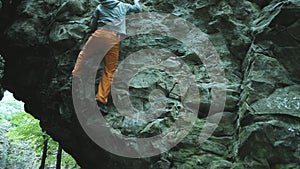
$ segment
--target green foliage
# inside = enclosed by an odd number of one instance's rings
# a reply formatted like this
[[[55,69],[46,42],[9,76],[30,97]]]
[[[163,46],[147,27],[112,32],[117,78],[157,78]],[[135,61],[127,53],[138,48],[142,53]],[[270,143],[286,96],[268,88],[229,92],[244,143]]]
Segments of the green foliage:
[[[25,112],[21,112],[12,116],[10,120],[12,127],[7,134],[8,138],[12,140],[11,144],[17,144],[19,140],[24,141],[29,141],[31,145],[38,155],[41,155],[43,150],[43,146],[44,136],[48,137],[48,152],[46,161],[46,165],[51,166],[55,164],[56,160],[56,156],[58,145],[58,143],[56,142],[49,136],[44,132],[41,129],[39,125],[39,120],[38,120],[34,118],[29,114]],[[66,168],[80,168],[76,165],[76,161],[68,154],[64,152],[63,151],[62,162],[62,166],[69,166]]]
[[[40,146],[43,142],[43,133],[40,127],[39,126],[39,121],[35,119],[31,116],[28,114],[24,112],[22,112],[12,116],[10,121],[13,126],[9,131],[7,134],[8,138],[14,141],[13,142],[13,143],[19,140],[26,141],[30,141],[33,146],[38,145],[36,148],[40,147],[39,144]]]

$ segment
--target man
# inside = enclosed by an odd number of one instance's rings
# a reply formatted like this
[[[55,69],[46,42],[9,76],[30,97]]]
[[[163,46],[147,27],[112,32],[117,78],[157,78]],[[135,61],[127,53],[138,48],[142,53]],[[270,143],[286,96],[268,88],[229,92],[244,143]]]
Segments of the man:
[[[83,66],[85,62],[88,57],[94,57],[98,55],[101,47],[104,51],[101,52],[106,53],[104,57],[104,66],[101,80],[98,86],[98,90],[96,96],[96,100],[102,112],[107,113],[106,105],[108,101],[108,97],[114,74],[117,67],[119,55],[120,41],[120,35],[126,34],[126,28],[125,17],[128,12],[138,12],[142,9],[139,4],[139,0],[134,0],[134,5],[126,3],[121,2],[117,0],[102,0],[95,10],[91,24],[91,30],[94,32],[89,38],[85,45],[79,54],[74,68],[72,72],[73,76],[80,78],[82,72]]]

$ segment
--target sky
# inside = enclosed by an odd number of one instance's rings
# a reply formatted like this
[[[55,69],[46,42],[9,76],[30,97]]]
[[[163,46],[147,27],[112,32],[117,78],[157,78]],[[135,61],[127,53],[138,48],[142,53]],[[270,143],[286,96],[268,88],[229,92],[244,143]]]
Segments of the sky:
[[[21,112],[24,112],[24,103],[15,99],[13,96],[13,94],[8,91],[5,91],[4,94],[4,96],[0,102],[0,113],[3,114],[10,115]]]

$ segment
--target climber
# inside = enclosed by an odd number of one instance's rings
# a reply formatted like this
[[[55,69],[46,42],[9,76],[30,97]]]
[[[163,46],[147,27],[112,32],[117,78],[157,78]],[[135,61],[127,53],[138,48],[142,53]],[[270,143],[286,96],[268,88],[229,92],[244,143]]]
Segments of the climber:
[[[104,48],[105,52],[104,61],[104,66],[101,79],[98,86],[98,90],[95,98],[99,107],[101,112],[105,114],[107,113],[107,109],[108,97],[110,90],[114,73],[117,67],[119,55],[120,41],[120,36],[125,35],[126,33],[126,28],[125,17],[127,13],[132,12],[139,12],[141,9],[139,2],[139,0],[134,0],[134,5],[127,3],[121,2],[117,0],[100,0],[100,4],[96,8],[94,12],[90,27],[93,34],[91,35],[78,55],[76,63],[72,72],[72,75],[75,77],[80,78],[82,73],[83,65],[88,57],[91,57],[99,55],[99,48]],[[107,49],[105,48],[110,47]]]

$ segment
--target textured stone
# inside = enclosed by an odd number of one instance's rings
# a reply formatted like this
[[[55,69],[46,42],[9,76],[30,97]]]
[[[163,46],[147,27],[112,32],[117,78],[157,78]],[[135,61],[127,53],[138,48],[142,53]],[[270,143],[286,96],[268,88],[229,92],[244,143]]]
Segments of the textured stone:
[[[214,136],[220,136],[218,137],[227,136],[233,136],[235,131],[235,127],[236,115],[235,113],[226,112],[222,112],[222,117],[218,126],[214,132]]]
[[[232,163],[228,161],[224,160],[220,160],[218,161],[214,161],[210,163],[208,168],[211,169],[231,169],[232,167]]]
[[[158,169],[156,168],[163,169],[169,169],[171,165],[171,162],[167,160],[161,160],[159,161],[158,161],[149,168],[154,169]]]
[[[299,161],[299,156],[296,154],[299,150],[298,144],[299,140],[299,128],[298,121],[282,122],[278,119],[279,120],[272,120],[269,116],[269,118],[264,119],[264,121],[257,122],[243,128],[240,134],[240,144],[239,153],[241,158],[248,161],[244,161],[246,166],[257,168],[258,167],[268,167],[272,168],[279,164],[286,164],[293,163]],[[255,120],[262,120],[262,118],[259,118]],[[255,149],[255,151],[251,150]]]
[[[295,85],[299,80],[298,76],[295,72],[298,68],[297,64],[291,64],[297,62],[299,54],[299,43],[295,42],[295,36],[287,33],[286,29],[297,27],[299,29],[297,16],[300,10],[298,1],[275,1],[262,3],[257,1],[259,5],[265,6],[260,14],[254,22],[252,27],[253,33],[256,37],[251,46],[243,63],[244,76],[239,111],[239,117],[237,124],[239,129],[238,136],[238,140],[234,151],[237,153],[245,168],[298,168],[294,165],[299,162],[298,148],[299,140],[299,89],[299,84]]]
[[[7,137],[6,136],[7,131],[9,127],[9,123],[5,120],[0,117],[0,123],[1,121],[0,130],[0,135],[1,133],[0,138],[0,163],[1,167],[5,168],[6,167],[7,167],[8,156],[9,142]]]
[[[251,106],[257,115],[261,112],[265,112],[270,113],[274,115],[288,115],[296,118],[300,118],[300,113],[299,115],[300,109],[300,86],[298,85],[294,85],[296,86],[291,86],[283,88],[280,88],[276,90],[269,96],[267,98],[261,99],[253,104]]]
[[[299,20],[299,2],[294,0],[291,1],[275,2],[265,7],[261,14],[253,24],[252,30],[257,34],[257,37],[255,43],[263,47],[264,51],[273,51],[273,57],[277,59],[292,75],[292,79],[299,82],[299,67],[292,63],[299,62],[299,48],[300,50],[299,41],[299,27],[300,29]],[[269,45],[263,45],[267,43]]]
[[[290,78],[288,71],[274,58],[266,56],[268,55],[260,52],[261,50],[256,51],[256,46],[251,47],[247,57],[244,62],[245,68],[246,68],[244,76],[244,83],[243,87],[244,91],[247,91],[246,95],[249,97],[245,101],[250,104],[256,101],[260,98],[273,92],[276,88],[281,86],[294,84]]]
[[[105,118],[118,132],[141,137],[155,135],[168,128],[178,118],[178,111],[182,106],[179,101],[183,95],[180,91],[175,78],[158,68],[174,70],[176,76],[183,73],[183,62],[195,76],[197,87],[192,89],[188,95],[199,90],[199,96],[193,97],[194,101],[200,101],[199,116],[191,132],[175,147],[161,155],[147,159],[129,159],[113,155],[96,146],[82,130],[74,112],[71,89],[72,85],[71,73],[78,54],[88,36],[88,27],[92,12],[98,2],[85,0],[75,1],[36,1],[30,0],[8,4],[3,1],[0,17],[1,21],[0,47],[2,55],[5,59],[5,75],[1,82],[4,88],[12,90],[17,98],[25,102],[26,110],[41,120],[41,125],[54,139],[59,141],[66,151],[73,155],[83,168],[169,168],[173,169],[236,168],[297,168],[299,163],[298,114],[299,66],[295,63],[299,63],[299,2],[295,0],[243,0],[239,1],[227,0],[183,1],[176,0],[162,1],[145,0],[141,2],[145,11],[171,13],[187,20],[201,29],[206,35],[211,41],[221,58],[220,64],[224,67],[226,80],[226,103],[222,118],[215,131],[206,143],[199,144],[199,136],[206,121],[206,117],[212,103],[211,92],[214,85],[206,69],[215,65],[204,65],[212,60],[208,57],[203,60],[190,48],[199,44],[189,46],[180,40],[155,34],[149,27],[163,25],[162,15],[156,15],[138,22],[129,20],[128,26],[139,29],[145,35],[138,35],[126,38],[122,42],[119,63],[123,63],[130,54],[135,53],[140,56],[117,68],[128,74],[132,70],[139,72],[131,79],[128,90],[119,90],[124,94],[129,94],[131,103],[138,110],[148,110],[152,107],[148,100],[161,100],[155,103],[160,107],[156,110],[162,112],[158,119],[154,119],[148,124],[126,128],[124,124],[133,125],[132,121],[127,121],[116,110],[111,99],[108,107],[111,113]],[[181,39],[190,43],[195,41],[194,37],[185,36],[190,30],[185,29],[182,20],[177,19],[172,22],[171,27],[161,27],[156,33],[179,30]],[[139,51],[146,48],[163,49],[173,52],[172,58],[168,55],[160,56],[153,52],[147,52],[151,56],[144,57]],[[98,120],[85,110],[87,124],[93,126]],[[141,70],[151,63],[161,63],[161,67]],[[89,92],[87,97],[93,98],[94,90],[85,86],[84,90]],[[120,105],[127,108],[129,100],[123,100]],[[207,123],[209,129],[216,127],[216,123]],[[149,143],[144,146],[158,146],[162,143]],[[203,48],[203,55],[210,53],[209,49]],[[115,84],[119,87],[125,87],[122,81]],[[211,117],[216,118],[219,112]],[[189,80],[181,79],[182,83]],[[82,105],[86,109],[89,105]],[[103,69],[100,65],[99,72]]]
[[[61,25],[59,22],[58,24],[54,24],[52,29],[51,30],[49,35],[49,39],[51,43],[55,48],[59,50],[60,49],[65,50],[71,48],[76,44],[82,39],[80,38],[84,36],[84,33],[88,32],[88,27],[80,24],[78,23],[74,23],[66,25]]]

